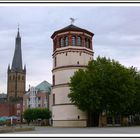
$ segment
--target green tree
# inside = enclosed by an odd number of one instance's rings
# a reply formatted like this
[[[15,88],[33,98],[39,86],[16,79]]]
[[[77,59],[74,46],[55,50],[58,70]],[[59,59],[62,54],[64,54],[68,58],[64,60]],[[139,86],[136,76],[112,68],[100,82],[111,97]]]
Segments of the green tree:
[[[27,121],[28,125],[30,124],[30,123],[34,118],[33,110],[29,108],[30,109],[26,109],[24,112],[23,116],[26,121]]]
[[[140,114],[140,72],[136,72],[138,73],[135,75],[135,82],[136,90],[134,98],[134,101],[132,107],[128,110],[130,110],[132,115],[139,114]]]
[[[51,118],[51,111],[47,108],[31,108],[33,109],[29,108],[31,109],[27,109],[24,111],[24,115],[23,115],[25,120],[27,120],[28,126],[30,122],[34,120],[40,119],[44,120],[42,119],[47,119]]]
[[[52,115],[50,110],[48,108],[44,108],[40,110],[41,117],[40,117],[43,121],[43,119],[47,119],[51,118],[51,114]]]
[[[135,78],[136,74],[136,70],[133,68],[127,68],[119,63],[117,61],[105,58],[98,57],[96,60],[90,61],[87,67],[88,68],[84,70],[80,70],[76,71],[73,77],[71,77],[70,84],[69,83],[70,88],[70,92],[69,96],[71,101],[80,109],[87,112],[88,114],[88,125],[91,126],[98,126],[99,122],[99,115],[103,112],[109,113],[114,116],[115,115],[128,115],[130,112],[127,111],[127,109],[132,107],[134,100],[134,96],[136,92]]]

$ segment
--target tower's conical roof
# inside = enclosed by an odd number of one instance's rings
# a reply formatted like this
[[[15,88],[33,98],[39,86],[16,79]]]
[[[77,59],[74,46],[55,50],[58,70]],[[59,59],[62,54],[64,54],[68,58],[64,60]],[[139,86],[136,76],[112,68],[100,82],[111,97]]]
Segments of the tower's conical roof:
[[[18,30],[16,39],[15,48],[14,57],[13,58],[12,65],[11,69],[15,71],[21,71],[22,69],[22,56],[21,43],[21,39],[19,31],[19,27]]]

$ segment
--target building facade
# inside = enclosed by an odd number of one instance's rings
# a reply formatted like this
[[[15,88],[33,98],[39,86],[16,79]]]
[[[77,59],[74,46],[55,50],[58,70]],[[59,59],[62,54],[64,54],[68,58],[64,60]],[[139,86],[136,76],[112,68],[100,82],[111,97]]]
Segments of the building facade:
[[[39,85],[38,85],[35,87],[30,87],[28,92],[23,96],[23,110],[26,110],[28,108],[49,108],[49,96],[51,92],[51,84],[46,81],[41,82]]]
[[[8,100],[22,99],[24,94],[25,94],[25,90],[26,74],[26,70],[25,66],[23,70],[22,62],[22,58],[21,43],[21,39],[19,31],[19,27],[18,30],[16,39],[15,44],[15,50],[13,59],[11,69],[9,64],[8,69],[7,73],[8,71],[7,84],[7,90]]]
[[[8,102],[2,101],[0,103],[0,111],[1,109],[0,113],[0,117],[2,117],[7,116],[5,117],[16,116],[17,117],[17,121],[20,122],[22,121],[22,117],[23,107],[23,102],[22,101],[14,102],[10,102],[6,101]]]
[[[72,24],[64,28],[54,32],[51,37],[53,40],[53,64],[52,77],[53,81],[51,97],[50,98],[52,102],[51,103],[53,126],[62,127],[86,127],[87,125],[87,114],[84,112],[78,109],[75,105],[71,103],[70,99],[68,97],[69,92],[70,94],[70,90],[68,84],[70,81],[70,77],[73,76],[74,72],[80,69],[85,69],[88,64],[89,61],[93,59],[93,54],[92,41],[93,33],[87,30],[78,27]]]

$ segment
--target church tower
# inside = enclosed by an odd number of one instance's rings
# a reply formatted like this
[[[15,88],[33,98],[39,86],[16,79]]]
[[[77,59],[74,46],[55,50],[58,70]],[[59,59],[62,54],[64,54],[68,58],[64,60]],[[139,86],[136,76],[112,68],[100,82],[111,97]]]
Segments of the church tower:
[[[22,56],[21,43],[21,39],[19,31],[19,27],[18,26],[17,38],[16,36],[15,45],[15,50],[13,59],[11,69],[9,64],[8,68],[8,72],[7,83],[7,88],[8,100],[22,99],[24,94],[25,94],[25,90],[26,74],[26,70],[25,66],[23,70],[22,61]]]
[[[74,72],[80,69],[86,69],[86,65],[87,66],[89,61],[93,59],[93,54],[92,41],[93,33],[87,30],[78,27],[72,24],[62,29],[58,30],[53,33],[51,37],[53,40],[53,65],[52,76],[53,82],[51,98],[52,102],[52,119],[53,123],[52,123],[54,127],[86,127],[87,125],[87,114],[84,112],[78,109],[75,105],[71,103],[70,98],[69,100],[68,95],[70,91],[68,83],[70,82],[70,77],[73,76]]]

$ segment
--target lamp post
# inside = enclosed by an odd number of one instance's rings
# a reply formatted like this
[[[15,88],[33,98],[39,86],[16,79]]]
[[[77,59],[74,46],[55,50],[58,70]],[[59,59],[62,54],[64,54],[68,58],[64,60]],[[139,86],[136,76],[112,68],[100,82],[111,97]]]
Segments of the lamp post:
[[[12,115],[10,118],[11,122],[11,126],[13,126],[13,120]]]

